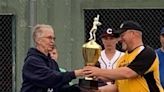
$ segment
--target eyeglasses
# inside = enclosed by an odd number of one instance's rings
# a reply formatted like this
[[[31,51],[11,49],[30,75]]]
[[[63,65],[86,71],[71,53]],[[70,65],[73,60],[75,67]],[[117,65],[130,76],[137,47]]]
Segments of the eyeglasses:
[[[56,37],[48,36],[46,37],[40,37],[42,38],[46,38],[50,40],[54,40],[55,42]]]

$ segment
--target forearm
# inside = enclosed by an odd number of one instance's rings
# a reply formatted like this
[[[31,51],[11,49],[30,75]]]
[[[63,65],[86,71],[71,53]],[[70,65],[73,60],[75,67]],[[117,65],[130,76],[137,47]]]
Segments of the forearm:
[[[29,74],[34,76],[30,76],[26,74],[24,75],[27,77],[31,80],[31,82],[38,86],[43,87],[56,87],[61,85],[66,84],[71,81],[71,80],[75,78],[75,76],[73,72],[67,72],[63,73],[58,72],[54,73],[50,73],[46,75],[44,72],[43,74],[45,74],[45,75],[31,74]]]
[[[112,82],[115,81],[110,79],[107,77],[103,77],[105,76],[101,77],[103,76],[99,77],[96,78],[103,80],[105,82]]]
[[[108,70],[110,69],[105,69],[98,73],[98,76],[104,77],[110,79],[108,80],[113,80],[124,79],[131,78],[137,76],[138,74],[129,68],[127,67],[123,67],[115,69],[112,69]]]
[[[27,79],[36,85],[42,87],[55,87],[69,82],[73,79],[75,78],[75,73],[72,71],[63,73],[56,70],[51,69],[47,67],[44,65],[42,65],[30,63],[28,66],[24,66],[23,71],[23,77]]]

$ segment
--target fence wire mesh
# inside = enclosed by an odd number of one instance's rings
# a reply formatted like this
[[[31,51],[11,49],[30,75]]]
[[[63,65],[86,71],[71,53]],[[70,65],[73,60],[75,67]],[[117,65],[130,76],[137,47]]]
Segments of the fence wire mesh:
[[[12,17],[14,16],[8,15],[0,15],[0,92],[12,92],[12,61],[13,63],[12,56]]]
[[[143,34],[143,40],[145,44],[150,46],[154,48],[155,49],[159,47],[160,47],[159,35],[159,31],[164,24],[164,9],[84,9],[84,19],[85,31],[85,35],[86,41],[88,40],[89,36],[89,32],[92,27],[93,19],[95,17],[96,17],[98,13],[100,15],[100,19],[99,20],[102,24],[103,25],[99,26],[96,34],[97,36],[97,41],[101,46],[102,44],[100,37],[99,37],[102,31],[103,30],[107,29],[109,27],[116,29],[118,29],[118,28],[122,22],[128,20],[132,20],[138,22],[143,28],[144,29]],[[121,48],[119,44],[117,47],[117,49],[119,49]]]

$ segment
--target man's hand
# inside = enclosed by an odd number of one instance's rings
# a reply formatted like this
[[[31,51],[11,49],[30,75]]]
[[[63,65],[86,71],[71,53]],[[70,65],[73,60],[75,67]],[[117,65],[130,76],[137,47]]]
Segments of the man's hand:
[[[77,77],[84,76],[85,74],[84,73],[84,69],[77,69],[79,70],[74,70],[76,78]]]
[[[107,82],[112,81],[114,81],[108,78],[109,77],[102,76],[102,73],[103,69],[97,67],[91,66],[87,66],[85,67],[84,68],[84,73],[86,77],[93,77],[93,76],[97,78],[98,79],[100,79]]]
[[[98,77],[101,72],[101,69],[97,67],[91,66],[88,66],[84,67],[84,75],[85,73],[86,77],[90,77],[94,76]]]

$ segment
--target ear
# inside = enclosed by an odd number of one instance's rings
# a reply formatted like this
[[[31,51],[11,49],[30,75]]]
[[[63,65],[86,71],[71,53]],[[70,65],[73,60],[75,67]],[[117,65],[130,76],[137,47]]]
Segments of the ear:
[[[35,39],[35,43],[38,44],[42,43],[41,42],[41,40],[39,39]]]

